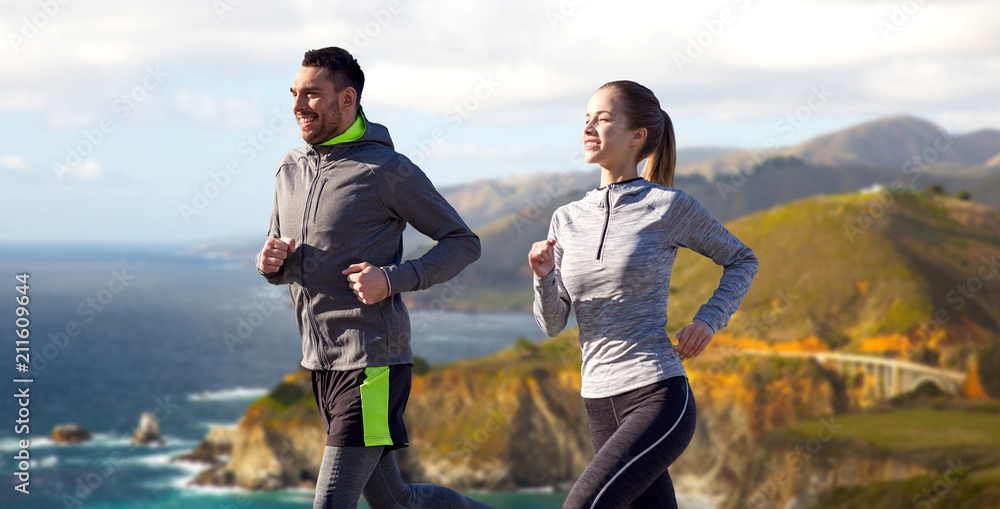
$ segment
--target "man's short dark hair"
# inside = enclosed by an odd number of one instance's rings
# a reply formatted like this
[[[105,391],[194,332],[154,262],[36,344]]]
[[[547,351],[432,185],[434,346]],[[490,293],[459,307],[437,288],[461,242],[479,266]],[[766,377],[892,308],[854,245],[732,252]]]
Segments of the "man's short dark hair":
[[[348,86],[353,87],[357,94],[357,101],[359,105],[364,83],[364,74],[355,58],[347,51],[338,47],[329,47],[311,50],[305,52],[302,67],[321,67],[327,69],[332,76],[337,92]]]

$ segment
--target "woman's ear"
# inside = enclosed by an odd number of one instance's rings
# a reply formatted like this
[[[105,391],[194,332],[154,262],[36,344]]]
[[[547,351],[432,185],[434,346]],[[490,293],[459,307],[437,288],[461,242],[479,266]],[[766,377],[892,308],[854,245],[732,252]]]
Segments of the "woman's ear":
[[[648,132],[646,128],[639,128],[634,132],[633,137],[630,141],[630,146],[642,146],[644,143]]]

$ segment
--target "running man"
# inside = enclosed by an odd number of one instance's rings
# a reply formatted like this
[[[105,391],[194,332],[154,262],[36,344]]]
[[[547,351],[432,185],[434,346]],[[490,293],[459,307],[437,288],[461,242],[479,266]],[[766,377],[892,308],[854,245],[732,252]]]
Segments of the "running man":
[[[274,205],[268,237],[256,258],[257,269],[271,284],[288,284],[302,340],[302,366],[311,370],[315,398],[328,436],[316,487],[314,508],[356,508],[361,494],[373,509],[414,507],[469,508],[489,507],[436,485],[404,485],[392,451],[408,445],[403,415],[410,390],[412,360],[409,317],[400,293],[421,290],[452,278],[480,256],[480,241],[416,165],[394,150],[387,128],[367,120],[360,105],[365,76],[355,58],[342,48],[331,47],[307,52],[291,87],[295,115],[306,146],[288,151],[276,172]],[[402,261],[402,233],[408,223],[438,243],[418,259]]]

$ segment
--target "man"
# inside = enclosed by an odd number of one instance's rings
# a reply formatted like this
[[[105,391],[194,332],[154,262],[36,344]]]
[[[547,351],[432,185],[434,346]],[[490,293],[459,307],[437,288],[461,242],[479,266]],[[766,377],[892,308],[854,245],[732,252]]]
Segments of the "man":
[[[328,437],[317,483],[314,508],[356,508],[361,493],[374,509],[385,507],[487,507],[443,487],[403,484],[392,451],[408,444],[402,417],[409,393],[412,361],[409,317],[399,294],[447,281],[480,256],[479,240],[417,167],[394,149],[386,127],[367,121],[360,104],[365,77],[357,61],[344,49],[333,47],[307,52],[291,87],[295,115],[307,146],[289,151],[279,165],[275,182],[275,201],[268,237],[256,258],[257,269],[271,284],[287,284],[296,310],[298,328],[302,337],[302,365],[311,370],[315,397]],[[407,222],[438,243],[420,258],[402,262],[402,235]]]

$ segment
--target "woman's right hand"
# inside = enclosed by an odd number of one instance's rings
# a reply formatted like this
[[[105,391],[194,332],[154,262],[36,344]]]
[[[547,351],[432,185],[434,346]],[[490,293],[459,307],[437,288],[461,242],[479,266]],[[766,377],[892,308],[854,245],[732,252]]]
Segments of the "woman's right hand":
[[[555,264],[554,251],[555,239],[550,239],[543,241],[534,243],[528,255],[529,264],[535,276],[540,278],[549,274],[554,268]]]

